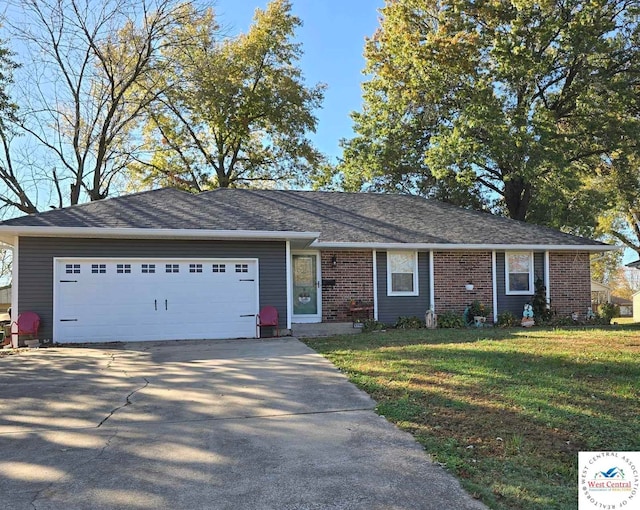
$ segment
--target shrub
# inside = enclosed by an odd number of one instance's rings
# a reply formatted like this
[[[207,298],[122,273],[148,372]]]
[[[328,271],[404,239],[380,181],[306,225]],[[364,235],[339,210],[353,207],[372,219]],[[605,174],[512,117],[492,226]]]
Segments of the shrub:
[[[619,308],[617,305],[610,303],[606,303],[601,305],[598,312],[599,317],[605,321],[606,321],[606,324],[609,324],[612,318],[619,316]]]
[[[367,319],[363,321],[363,332],[368,332],[385,330],[388,326],[384,323],[373,319]]]
[[[485,305],[478,300],[474,300],[469,306],[469,314],[471,318],[478,316],[483,316],[485,317],[491,315],[491,308]]]
[[[515,326],[519,323],[518,319],[515,314],[510,311],[504,311],[498,315],[498,326],[506,328]]]
[[[535,282],[535,293],[531,302],[534,314],[534,319],[537,323],[551,319],[552,313],[548,306],[546,295],[546,287],[542,279],[538,277]]]
[[[395,329],[419,329],[425,327],[424,321],[418,317],[414,316],[409,317],[405,316],[400,316],[395,324]]]
[[[438,315],[438,328],[462,328],[465,326],[463,318],[457,313],[453,311],[447,311]]]

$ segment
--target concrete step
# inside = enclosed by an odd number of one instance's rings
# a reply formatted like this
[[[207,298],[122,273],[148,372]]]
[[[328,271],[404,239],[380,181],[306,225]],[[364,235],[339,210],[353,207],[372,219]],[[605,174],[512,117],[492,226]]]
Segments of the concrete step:
[[[321,337],[338,335],[357,334],[361,332],[361,328],[354,328],[352,322],[346,323],[318,323],[310,324],[296,323],[292,324],[292,336],[300,338]]]

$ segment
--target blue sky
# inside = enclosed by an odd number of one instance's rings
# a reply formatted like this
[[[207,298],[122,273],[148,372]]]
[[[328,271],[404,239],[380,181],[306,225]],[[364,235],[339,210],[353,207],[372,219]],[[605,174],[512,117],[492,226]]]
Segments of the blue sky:
[[[297,33],[297,37],[303,46],[304,55],[300,64],[308,84],[325,83],[327,87],[322,110],[316,112],[318,119],[317,133],[312,137],[319,150],[333,158],[340,156],[339,142],[341,138],[350,138],[352,134],[352,123],[348,113],[361,107],[361,84],[364,77],[362,73],[365,63],[363,56],[365,37],[373,35],[379,24],[379,8],[384,5],[384,0],[292,0],[293,11],[304,23]],[[221,23],[233,33],[245,32],[250,26],[255,8],[265,9],[268,0],[216,0],[214,7]]]

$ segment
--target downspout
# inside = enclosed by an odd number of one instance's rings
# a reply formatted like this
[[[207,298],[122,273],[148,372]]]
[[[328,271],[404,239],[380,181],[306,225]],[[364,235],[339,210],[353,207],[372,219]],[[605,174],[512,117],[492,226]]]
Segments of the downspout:
[[[547,306],[551,306],[550,289],[549,275],[550,269],[550,255],[548,250],[544,252],[544,276],[546,291],[545,299],[546,299]]]
[[[434,278],[435,280],[434,273],[435,275],[434,266],[434,254],[433,250],[429,250],[429,279],[430,287],[429,291],[430,309],[435,312],[435,283]]]
[[[497,286],[497,257],[496,252],[494,249],[492,252],[492,297],[493,315],[493,319],[494,323],[498,323],[498,309]]]
[[[373,296],[374,316],[374,320],[378,321],[378,296],[377,273],[377,251],[374,250],[372,253],[373,278]]]
[[[290,242],[288,239],[285,244],[286,248],[286,288],[287,310],[287,328],[291,333],[292,325],[292,308],[293,304],[292,297],[292,285],[291,262],[291,251]]]
[[[11,326],[15,320],[16,322],[19,312],[18,306],[19,292],[19,279],[18,275],[19,269],[19,236],[14,237],[12,260],[12,272],[11,305]],[[17,348],[19,339],[17,334],[14,343],[13,335],[10,335],[12,348]]]

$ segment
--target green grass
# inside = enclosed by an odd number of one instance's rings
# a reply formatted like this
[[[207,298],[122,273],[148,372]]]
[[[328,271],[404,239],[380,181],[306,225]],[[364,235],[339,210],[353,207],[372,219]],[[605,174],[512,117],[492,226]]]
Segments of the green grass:
[[[634,321],[632,317],[616,317],[618,318],[614,318],[611,320],[612,324],[627,325],[634,324],[634,323]],[[635,323],[636,324],[640,325],[640,323]]]
[[[434,459],[456,474],[468,491],[494,509],[575,509],[577,504],[577,452],[583,450],[640,450],[640,328],[628,326],[598,329],[534,330],[436,330],[396,331],[307,340],[308,344],[336,364],[350,379],[378,402],[377,412],[414,435]]]

